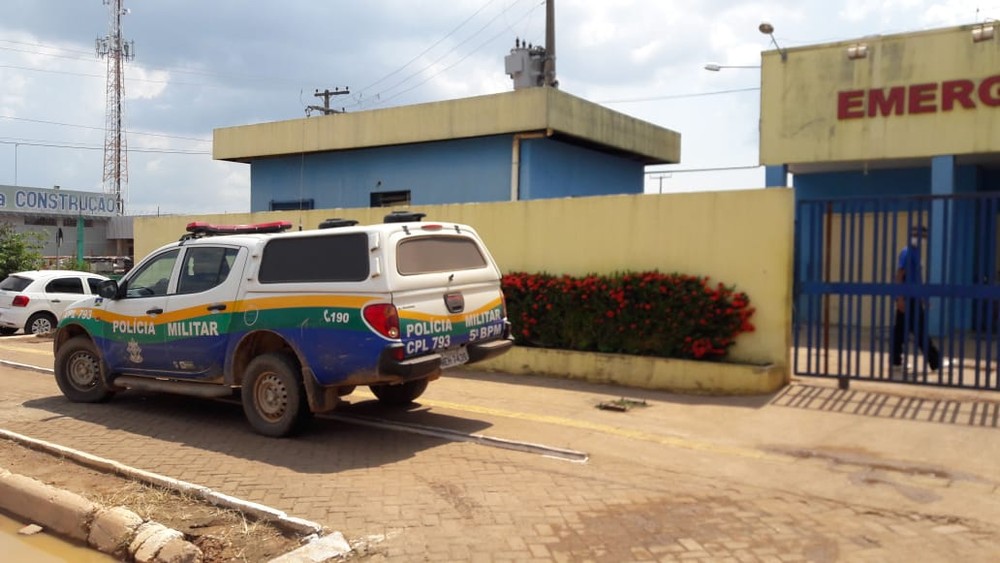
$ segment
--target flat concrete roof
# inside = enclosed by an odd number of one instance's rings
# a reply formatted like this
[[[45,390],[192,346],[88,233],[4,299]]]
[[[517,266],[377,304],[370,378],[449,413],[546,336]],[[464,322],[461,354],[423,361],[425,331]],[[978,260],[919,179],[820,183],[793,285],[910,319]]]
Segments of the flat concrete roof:
[[[243,162],[265,157],[420,143],[518,133],[541,133],[566,141],[620,154],[647,164],[678,163],[680,158],[680,133],[620,113],[553,88],[539,87],[477,97],[382,109],[215,129],[213,137],[213,159]]]

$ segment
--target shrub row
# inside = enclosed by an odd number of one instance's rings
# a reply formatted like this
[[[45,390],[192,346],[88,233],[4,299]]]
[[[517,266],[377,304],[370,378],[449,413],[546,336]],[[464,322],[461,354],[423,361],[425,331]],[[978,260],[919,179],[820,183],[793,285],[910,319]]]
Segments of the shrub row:
[[[589,275],[585,277],[558,276],[517,272],[504,276],[502,284],[509,318],[519,345],[548,348],[694,359],[723,359],[739,334],[755,330],[751,318],[754,312],[747,295],[723,284],[710,285],[709,278],[680,274],[665,274],[653,271],[620,273],[608,276]]]

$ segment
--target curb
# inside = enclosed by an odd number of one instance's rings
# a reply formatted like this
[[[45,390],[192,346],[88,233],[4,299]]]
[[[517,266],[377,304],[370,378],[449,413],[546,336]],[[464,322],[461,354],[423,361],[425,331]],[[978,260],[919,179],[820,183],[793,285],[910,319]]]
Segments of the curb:
[[[73,493],[47,485],[39,481],[0,468],[0,509],[25,519],[68,538],[82,542],[104,553],[119,558],[127,557],[132,560],[154,563],[196,563],[202,561],[202,551],[193,544],[183,539],[183,534],[151,521],[145,521],[135,513],[123,507],[105,508]]]
[[[320,524],[303,519],[292,517],[279,510],[214,491],[209,488],[127,466],[121,463],[45,441],[39,440],[0,428],[0,438],[5,438],[30,448],[64,457],[76,463],[102,472],[114,474],[204,500],[214,505],[248,514],[258,520],[270,523],[283,530],[304,536],[317,535],[324,531]]]

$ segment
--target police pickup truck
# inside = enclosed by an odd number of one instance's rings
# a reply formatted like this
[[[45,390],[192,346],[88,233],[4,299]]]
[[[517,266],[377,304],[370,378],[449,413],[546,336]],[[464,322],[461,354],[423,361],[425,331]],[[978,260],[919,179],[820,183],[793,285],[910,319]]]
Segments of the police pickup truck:
[[[103,281],[97,295],[71,305],[61,320],[54,341],[56,382],[68,400],[87,403],[104,401],[124,389],[169,392],[207,398],[239,395],[250,426],[263,435],[284,436],[297,431],[310,414],[329,411],[358,385],[368,385],[381,403],[402,406],[415,400],[444,369],[479,362],[506,352],[513,344],[500,285],[500,271],[474,228],[461,224],[419,221],[422,215],[395,212],[383,224],[360,226],[345,220],[325,220],[320,229],[289,232],[290,222],[227,226],[191,223],[182,239],[155,250],[119,281]]]

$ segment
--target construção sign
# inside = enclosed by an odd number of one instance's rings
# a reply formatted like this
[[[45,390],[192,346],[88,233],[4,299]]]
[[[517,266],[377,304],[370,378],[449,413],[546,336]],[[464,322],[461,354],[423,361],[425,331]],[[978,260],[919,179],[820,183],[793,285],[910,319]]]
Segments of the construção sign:
[[[55,189],[43,189],[8,186],[0,186],[0,212],[34,213],[44,215],[56,215],[102,217],[110,217],[116,215],[115,196],[111,194]]]

